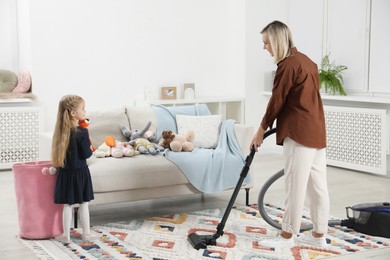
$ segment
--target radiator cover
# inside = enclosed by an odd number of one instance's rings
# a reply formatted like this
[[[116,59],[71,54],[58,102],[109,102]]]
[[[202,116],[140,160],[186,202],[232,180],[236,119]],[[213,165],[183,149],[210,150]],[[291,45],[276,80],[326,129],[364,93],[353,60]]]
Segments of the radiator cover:
[[[374,109],[347,107],[324,106],[326,120],[327,140],[327,164],[341,167],[383,175],[387,175],[387,149],[388,145],[387,134],[387,113],[385,109]]]
[[[14,163],[21,162],[36,161],[39,157],[39,133],[42,132],[42,109],[39,107],[0,107],[0,169],[10,169]]]

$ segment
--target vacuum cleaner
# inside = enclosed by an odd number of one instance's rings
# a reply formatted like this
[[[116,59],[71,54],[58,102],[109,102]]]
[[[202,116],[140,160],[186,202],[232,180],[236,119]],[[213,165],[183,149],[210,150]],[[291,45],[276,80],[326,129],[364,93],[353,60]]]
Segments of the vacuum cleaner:
[[[246,177],[256,151],[256,149],[252,146],[250,153],[246,158],[244,166],[240,174],[240,176],[229,202],[221,221],[217,226],[216,232],[212,235],[200,235],[194,232],[188,235],[188,240],[192,246],[196,249],[203,249],[210,245],[216,245],[218,238],[224,234],[223,230],[232,208],[239,192],[241,188],[243,182]],[[276,128],[264,133],[263,139],[267,138],[270,135],[276,132]]]
[[[369,203],[359,204],[352,207],[346,207],[347,219],[342,220],[336,219],[328,221],[328,226],[334,226],[336,225],[345,226],[359,232],[375,236],[380,236],[390,238],[390,202],[381,202],[379,203]],[[246,177],[256,151],[254,147],[246,158],[244,166],[240,174],[240,176],[221,221],[217,226],[216,231],[213,235],[200,235],[194,232],[188,235],[188,240],[193,247],[198,250],[207,248],[208,245],[216,245],[219,237],[223,235],[223,230],[225,225],[243,182]],[[259,194],[258,203],[259,212],[263,219],[271,226],[280,230],[282,229],[281,225],[270,217],[267,213],[264,206],[264,198],[267,191],[272,184],[284,175],[284,170],[280,170],[265,182]],[[274,128],[265,132],[263,139],[265,139],[276,132],[276,128]],[[313,224],[308,224],[301,227],[300,232],[313,229]]]

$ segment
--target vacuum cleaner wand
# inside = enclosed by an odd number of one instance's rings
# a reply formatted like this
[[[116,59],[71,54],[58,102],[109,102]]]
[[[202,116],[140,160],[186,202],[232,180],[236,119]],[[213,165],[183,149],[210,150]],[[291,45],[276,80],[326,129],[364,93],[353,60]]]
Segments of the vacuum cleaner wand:
[[[249,170],[250,165],[252,162],[256,149],[252,148],[250,153],[245,160],[245,164],[241,172],[240,177],[236,186],[234,190],[233,194],[225,211],[222,219],[220,223],[218,224],[216,233],[212,235],[200,235],[195,233],[195,232],[188,235],[188,240],[193,247],[198,250],[207,248],[208,245],[216,245],[216,241],[219,237],[223,235],[223,230],[232,208],[239,192],[243,182],[246,177]]]

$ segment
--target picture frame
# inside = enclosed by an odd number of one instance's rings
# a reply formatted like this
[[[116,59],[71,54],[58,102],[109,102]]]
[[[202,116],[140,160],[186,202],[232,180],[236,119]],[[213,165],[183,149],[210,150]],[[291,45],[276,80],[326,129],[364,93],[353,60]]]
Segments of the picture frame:
[[[176,99],[177,97],[177,88],[174,86],[166,86],[161,88],[161,99]]]
[[[183,98],[187,100],[194,100],[195,98],[195,84],[193,83],[184,83],[183,88]]]

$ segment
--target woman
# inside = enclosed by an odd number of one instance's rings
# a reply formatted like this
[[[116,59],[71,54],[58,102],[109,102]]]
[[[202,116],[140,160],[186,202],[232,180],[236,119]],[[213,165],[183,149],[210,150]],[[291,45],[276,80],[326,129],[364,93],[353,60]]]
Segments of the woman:
[[[282,222],[282,230],[279,237],[273,239],[259,241],[261,245],[269,247],[288,246],[294,245],[293,235],[299,233],[306,191],[310,202],[309,207],[313,224],[312,234],[302,235],[297,238],[297,242],[319,246],[326,246],[326,240],[324,235],[327,231],[329,212],[329,199],[326,175],[326,136],[324,112],[319,89],[319,78],[317,65],[306,56],[298,51],[293,42],[290,30],[285,24],[279,21],[274,21],[269,24],[261,31],[264,47],[274,58],[277,67],[271,96],[265,114],[257,131],[251,143],[256,149],[261,146],[265,130],[273,125],[274,120],[277,119],[276,143],[283,146],[285,160],[284,173],[286,194],[285,201],[285,212]]]

